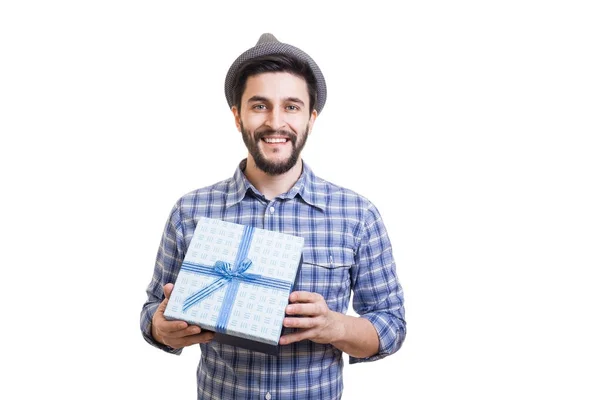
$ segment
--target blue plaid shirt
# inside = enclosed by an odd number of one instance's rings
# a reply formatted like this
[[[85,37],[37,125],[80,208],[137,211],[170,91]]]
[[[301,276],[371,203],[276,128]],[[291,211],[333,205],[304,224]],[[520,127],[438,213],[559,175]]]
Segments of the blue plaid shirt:
[[[182,349],[173,349],[154,341],[151,335],[151,318],[163,298],[163,285],[175,281],[198,220],[202,216],[304,237],[303,263],[294,289],[320,293],[325,299],[330,309],[346,314],[352,290],[354,311],[373,324],[379,336],[379,352],[374,356],[360,359],[349,356],[350,363],[377,360],[398,351],[405,337],[406,329],[404,317],[403,292],[396,275],[391,245],[379,212],[367,199],[347,189],[337,186],[315,176],[305,162],[298,182],[286,193],[268,201],[242,174],[246,166],[243,160],[232,178],[184,195],[175,205],[167,222],[157,256],[153,278],[147,289],[148,299],[141,312],[141,328],[144,338],[152,345],[177,355]],[[340,399],[343,387],[342,376],[343,363],[342,352],[333,346],[306,340],[281,347],[277,357],[214,342],[200,345],[201,355],[198,377],[198,399]],[[285,328],[283,334],[292,332],[290,328]]]

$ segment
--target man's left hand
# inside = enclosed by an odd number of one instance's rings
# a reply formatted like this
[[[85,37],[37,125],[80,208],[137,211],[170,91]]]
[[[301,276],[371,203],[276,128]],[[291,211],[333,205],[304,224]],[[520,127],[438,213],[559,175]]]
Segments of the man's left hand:
[[[311,292],[301,291],[296,291],[291,293],[289,299],[291,304],[286,307],[286,313],[288,316],[284,318],[283,325],[290,328],[298,328],[297,332],[282,336],[279,343],[285,345],[307,339],[317,343],[325,344],[333,342],[340,339],[343,335],[344,326],[342,321],[343,315],[329,309],[325,300],[320,294]]]

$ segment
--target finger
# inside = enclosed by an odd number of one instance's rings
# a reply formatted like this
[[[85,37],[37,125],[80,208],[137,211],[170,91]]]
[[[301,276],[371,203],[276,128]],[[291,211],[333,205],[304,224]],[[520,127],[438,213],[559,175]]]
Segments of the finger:
[[[185,323],[180,329],[183,329],[188,326],[186,322],[179,320],[167,320],[164,315],[168,302],[168,298],[164,298],[157,308],[155,313],[153,316],[153,323],[160,323],[165,322],[163,323],[172,322],[180,322],[179,326],[180,325],[182,325],[181,322]]]
[[[317,318],[291,318],[287,317],[283,319],[283,324],[285,327],[294,328],[308,329],[318,326],[319,322]]]
[[[191,336],[202,333],[204,331],[199,327],[194,325],[190,325],[182,329],[178,329],[169,331],[163,331],[163,336],[173,339],[178,339],[183,338],[187,336]]]
[[[290,303],[300,303],[317,302],[323,299],[321,295],[317,293],[304,291],[295,291],[290,294],[289,299]]]
[[[187,336],[183,338],[176,339],[170,342],[169,346],[176,348],[184,347],[196,344],[207,343],[211,341],[214,337],[214,332],[205,331],[199,334]]]
[[[191,344],[207,343],[214,339],[215,333],[210,331],[205,331],[201,333],[191,336],[188,337],[187,340],[191,341]]]
[[[161,333],[165,335],[172,336],[176,333],[180,333],[182,331],[186,329],[191,326],[187,322],[178,320],[172,321],[167,320],[163,318],[158,318],[155,323],[157,328]]]
[[[291,304],[287,306],[285,310],[286,314],[291,315],[299,315],[314,316],[321,315],[325,313],[324,307],[319,303],[294,303],[296,304]]]
[[[169,299],[174,287],[174,286],[172,283],[168,283],[164,285],[163,290],[165,297],[167,300]]]
[[[285,345],[304,340],[309,339],[311,338],[313,334],[312,330],[306,330],[298,332],[281,336],[279,342],[281,345]]]
[[[168,301],[172,292],[174,286],[172,283],[168,283],[163,286],[163,292],[165,297],[161,303],[159,305],[156,312],[161,316],[165,314],[164,313],[166,309]]]
[[[182,338],[190,336],[194,336],[200,334],[210,334],[214,335],[214,332],[206,330],[203,329],[198,326],[194,325],[189,325],[187,328],[169,333],[169,337],[174,338]]]
[[[157,308],[156,313],[159,316],[163,319],[164,319],[164,313],[166,310],[168,300],[166,297],[159,305]]]

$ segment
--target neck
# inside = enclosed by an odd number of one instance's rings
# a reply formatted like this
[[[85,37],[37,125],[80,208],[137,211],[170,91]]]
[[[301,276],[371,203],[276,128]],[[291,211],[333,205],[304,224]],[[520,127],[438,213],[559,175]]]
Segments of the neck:
[[[292,188],[299,178],[302,172],[302,162],[301,158],[290,170],[283,174],[274,176],[267,174],[256,166],[253,158],[249,155],[247,159],[246,166],[244,173],[246,177],[255,188],[269,200],[270,200],[279,195],[287,192]]]

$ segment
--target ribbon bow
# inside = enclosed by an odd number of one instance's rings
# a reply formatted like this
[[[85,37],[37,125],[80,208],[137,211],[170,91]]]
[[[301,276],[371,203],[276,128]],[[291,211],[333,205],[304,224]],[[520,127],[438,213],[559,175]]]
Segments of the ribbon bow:
[[[219,278],[201,290],[190,296],[184,301],[183,310],[184,312],[198,302],[209,296],[218,289],[234,279],[242,281],[253,282],[260,281],[261,276],[257,274],[245,273],[252,264],[251,260],[247,258],[240,263],[233,266],[231,263],[221,261],[217,261],[212,269],[211,275],[218,275]],[[198,271],[195,272],[208,272],[206,271]],[[189,265],[186,269],[190,270]]]

